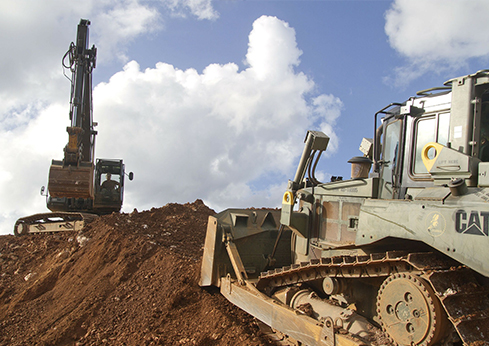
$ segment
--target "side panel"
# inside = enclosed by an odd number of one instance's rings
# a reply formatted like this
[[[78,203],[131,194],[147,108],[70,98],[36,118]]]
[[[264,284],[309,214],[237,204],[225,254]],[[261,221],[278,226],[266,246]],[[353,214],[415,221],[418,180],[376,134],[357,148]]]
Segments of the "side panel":
[[[334,182],[321,185],[314,189],[314,193],[317,197],[321,207],[317,208],[316,217],[320,220],[317,223],[319,230],[315,233],[314,238],[318,238],[319,245],[336,246],[351,245],[355,243],[357,233],[360,210],[365,198],[376,198],[379,185],[379,178],[370,178],[368,179],[358,179]]]
[[[320,240],[326,241],[328,243],[332,243],[342,245],[354,243],[356,236],[356,231],[361,204],[361,199],[351,198],[339,198],[334,200],[329,196],[323,200],[323,212],[320,233]]]
[[[360,211],[360,218],[356,241],[358,245],[370,244],[389,237],[420,241],[451,257],[484,275],[489,277],[489,204],[482,201],[485,194],[478,189],[473,188],[474,192],[462,197],[448,197],[444,204],[440,201],[418,200],[413,201],[401,200],[366,200]]]

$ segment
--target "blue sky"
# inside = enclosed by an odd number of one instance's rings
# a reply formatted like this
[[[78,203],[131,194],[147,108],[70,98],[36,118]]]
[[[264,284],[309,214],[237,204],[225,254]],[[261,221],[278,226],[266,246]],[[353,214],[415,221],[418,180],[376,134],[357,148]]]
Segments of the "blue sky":
[[[358,148],[362,137],[373,137],[373,114],[391,102],[402,102],[419,90],[441,85],[445,80],[487,68],[489,52],[488,24],[484,17],[489,10],[489,2],[482,0],[311,1],[111,0],[100,2],[95,0],[75,1],[49,0],[38,4],[27,0],[5,0],[0,5],[0,40],[4,53],[0,57],[0,188],[0,234],[10,233],[17,217],[48,211],[38,189],[46,183],[51,159],[61,159],[67,136],[70,82],[63,76],[60,61],[75,35],[79,18],[91,19],[90,42],[98,47],[97,67],[94,71],[94,120],[99,123],[95,157],[124,158],[127,170],[135,172],[135,180],[127,184],[124,211],[143,210],[173,202],[184,203],[200,198],[217,212],[227,207],[278,206],[288,179],[293,178],[307,129],[321,130],[332,137],[328,152],[318,167],[318,177],[326,182],[331,175],[350,176],[349,158],[360,155]]]

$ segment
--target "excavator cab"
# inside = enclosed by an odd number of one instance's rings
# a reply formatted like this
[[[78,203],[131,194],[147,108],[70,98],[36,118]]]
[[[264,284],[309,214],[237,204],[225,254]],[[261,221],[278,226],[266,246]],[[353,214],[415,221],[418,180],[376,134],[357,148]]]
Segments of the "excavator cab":
[[[123,201],[124,179],[125,174],[123,160],[119,160],[97,159],[95,169],[94,196],[94,209],[97,213],[102,214],[120,211]],[[132,172],[128,174],[129,180],[132,180],[133,176]]]

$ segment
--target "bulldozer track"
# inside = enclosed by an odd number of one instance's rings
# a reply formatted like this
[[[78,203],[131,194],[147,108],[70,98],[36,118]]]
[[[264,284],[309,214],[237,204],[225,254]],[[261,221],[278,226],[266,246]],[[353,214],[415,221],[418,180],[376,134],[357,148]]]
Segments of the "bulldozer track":
[[[464,345],[471,346],[489,346],[489,289],[478,282],[474,272],[450,258],[432,252],[411,253],[400,251],[350,256],[339,256],[311,260],[311,261],[271,270],[261,273],[256,284],[257,288],[261,290],[303,283],[328,277],[343,278],[371,278],[388,277],[392,275],[416,275],[429,282],[445,311],[449,320],[453,325]]]

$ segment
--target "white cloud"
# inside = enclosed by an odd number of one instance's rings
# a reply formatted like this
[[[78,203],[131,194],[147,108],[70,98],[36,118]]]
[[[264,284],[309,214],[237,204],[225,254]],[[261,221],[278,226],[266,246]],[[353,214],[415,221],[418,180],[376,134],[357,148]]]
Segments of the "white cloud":
[[[342,101],[338,98],[332,95],[327,95],[323,94],[316,97],[312,100],[314,116],[319,120],[319,129],[330,137],[330,141],[328,145],[328,149],[325,155],[329,156],[338,150],[339,140],[334,130],[334,127],[343,107]]]
[[[294,30],[286,23],[274,17],[263,16],[255,21],[249,37],[248,68],[240,72],[234,63],[208,65],[200,75],[195,69],[180,70],[163,62],[142,72],[135,60],[129,63],[107,83],[98,85],[94,93],[95,109],[99,117],[99,156],[118,155],[125,158],[127,168],[135,171],[136,179],[128,185],[126,203],[146,208],[172,201],[182,202],[200,198],[215,206],[222,206],[225,200],[235,206],[250,206],[249,202],[266,199],[269,194],[265,187],[251,188],[250,183],[263,175],[276,174],[285,185],[287,174],[294,169],[293,161],[302,150],[302,142],[307,128],[317,121],[321,126],[334,125],[342,102],[330,95],[321,95],[313,99],[309,96],[315,83],[303,74],[294,72],[293,67],[298,65],[301,52],[297,47]],[[280,202],[280,196],[273,195],[273,203]]]
[[[135,180],[127,183],[124,210],[130,211],[135,207],[141,210],[160,206],[169,202],[186,202],[201,198],[213,208],[252,206],[274,206],[280,203],[287,180],[295,171],[295,161],[302,151],[302,145],[306,130],[312,127],[326,129],[335,143],[334,125],[342,106],[341,101],[332,95],[313,95],[314,83],[307,75],[293,70],[299,66],[301,52],[298,48],[293,27],[275,17],[263,16],[256,20],[249,36],[249,49],[246,58],[247,68],[240,71],[237,64],[210,64],[199,74],[195,69],[181,70],[160,61],[152,68],[142,70],[136,61],[129,62],[106,83],[101,83],[94,88],[94,118],[99,124],[97,141],[96,158],[124,158],[127,171],[135,171]],[[37,195],[39,186],[46,183],[50,159],[60,159],[66,140],[67,107],[42,104],[27,115],[19,114],[14,127],[16,132],[7,137],[3,136],[9,131],[4,123],[0,128],[7,154],[2,159],[9,164],[0,168],[0,189],[4,190],[9,183],[9,193],[23,185],[13,200],[0,199],[0,207],[4,212],[0,221],[0,233],[11,232],[11,225],[16,217],[44,211],[43,200]],[[15,167],[15,157],[25,157],[21,166]],[[27,147],[24,151],[15,151],[20,142]],[[263,176],[274,183],[268,185],[261,183]],[[50,143],[44,143],[42,138],[49,138]],[[49,127],[56,122],[57,129]]]
[[[77,25],[81,17],[92,21],[90,28],[90,46],[95,42],[98,49],[97,64],[102,66],[116,60],[125,63],[129,60],[127,53],[128,44],[142,35],[160,30],[163,24],[160,13],[163,9],[160,2],[140,0],[75,0],[71,1],[57,0],[34,1],[26,0],[1,0],[0,5],[0,25],[2,52],[0,59],[0,119],[2,122],[10,111],[22,109],[32,102],[43,102],[47,100],[67,101],[69,89],[61,72],[61,58],[68,48],[70,42],[75,41]],[[188,1],[182,11],[199,13],[204,19],[206,11],[212,13],[210,1]]]
[[[125,62],[129,61],[124,52],[128,45],[126,44],[142,34],[155,31],[161,28],[159,20],[159,14],[156,8],[143,5],[135,0],[125,0],[116,5],[112,2],[94,12],[93,24],[93,32],[96,33],[95,38],[98,38],[97,44],[100,49],[102,61],[113,56],[115,56]]]
[[[428,71],[439,71],[446,68],[456,69],[461,67],[471,58],[487,58],[489,54],[489,37],[486,33],[489,29],[489,23],[486,17],[489,12],[489,2],[485,0],[473,0],[469,1],[455,0],[395,0],[385,15],[386,21],[385,30],[391,46],[402,56],[406,58],[407,64],[397,69],[393,82],[400,84],[405,84]]]
[[[295,30],[290,27],[288,23],[277,20],[272,21],[266,20],[258,20],[254,22],[252,31],[249,38],[249,48],[246,57],[247,63],[254,68],[251,70],[256,74],[259,79],[280,78],[282,73],[293,73],[293,67],[299,65],[300,61],[299,58],[302,53],[297,47],[295,40]]]
[[[0,160],[2,164],[0,168],[0,189],[2,193],[0,200],[0,234],[12,232],[14,223],[17,218],[31,214],[45,211],[45,199],[39,195],[41,186],[46,185],[48,176],[49,166],[53,158],[61,159],[62,151],[68,137],[66,130],[68,120],[66,107],[55,103],[46,107],[33,104],[17,116],[31,121],[21,121],[16,126],[9,129],[4,127],[0,128]]]
[[[219,17],[219,13],[213,8],[211,0],[161,0],[171,11],[174,16],[185,17],[188,10],[196,17],[201,20],[207,19],[208,20],[214,20]]]

